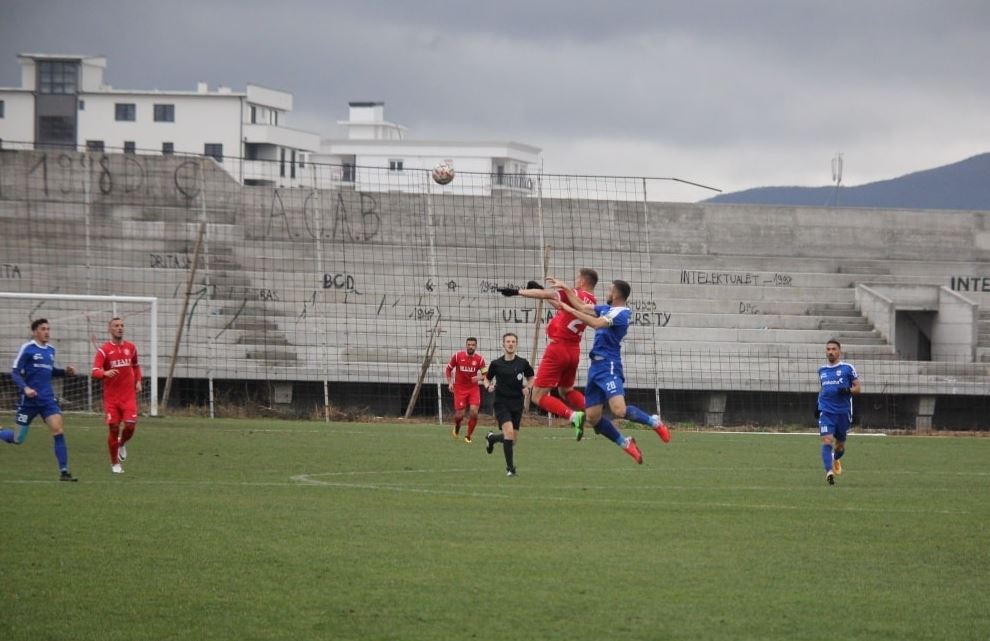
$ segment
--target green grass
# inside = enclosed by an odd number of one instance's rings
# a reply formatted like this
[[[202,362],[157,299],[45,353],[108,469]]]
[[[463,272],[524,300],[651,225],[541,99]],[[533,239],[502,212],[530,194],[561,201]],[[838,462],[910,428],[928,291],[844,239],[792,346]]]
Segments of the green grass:
[[[492,640],[729,639],[829,640],[987,639],[990,631],[990,438],[850,437],[844,474],[834,488],[825,485],[815,436],[677,432],[666,447],[650,431],[636,433],[646,460],[641,467],[601,437],[576,443],[568,430],[524,428],[517,456],[518,478],[506,478],[500,449],[488,457],[481,437],[468,447],[437,426],[333,424],[246,420],[144,419],[132,444],[124,477],[110,476],[102,427],[93,419],[67,417],[71,463],[79,484],[57,483],[50,439],[39,422],[22,447],[0,446],[0,640],[311,639]]]

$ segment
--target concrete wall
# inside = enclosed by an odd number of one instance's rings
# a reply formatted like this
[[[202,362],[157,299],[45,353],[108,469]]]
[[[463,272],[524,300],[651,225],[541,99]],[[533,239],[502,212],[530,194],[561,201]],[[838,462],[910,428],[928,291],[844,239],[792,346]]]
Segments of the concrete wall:
[[[167,355],[179,324],[186,327],[177,370],[181,377],[405,384],[414,383],[438,317],[442,334],[428,382],[440,381],[443,361],[471,335],[480,337],[482,353],[494,358],[502,332],[518,332],[527,357],[544,341],[536,301],[501,298],[494,289],[541,277],[545,258],[551,274],[570,280],[583,265],[599,269],[601,298],[610,280],[620,277],[632,283],[634,324],[625,343],[627,385],[642,388],[814,392],[825,340],[838,335],[865,379],[894,393],[910,394],[946,389],[958,394],[984,394],[988,378],[981,367],[949,376],[922,363],[899,363],[884,333],[896,332],[896,321],[882,322],[883,305],[869,315],[876,329],[857,312],[855,283],[880,281],[932,287],[944,285],[953,274],[983,270],[990,256],[972,231],[986,227],[989,213],[942,213],[936,226],[931,213],[719,206],[607,200],[616,183],[603,183],[595,198],[534,198],[511,192],[482,196],[364,192],[345,189],[277,189],[240,186],[210,160],[20,152],[0,154],[0,232],[3,238],[0,286],[9,291],[149,295],[161,298],[161,354]],[[965,321],[965,305],[945,293],[955,326],[932,331],[953,348],[943,353],[954,358],[964,353],[956,331]],[[0,349],[8,351],[24,340],[21,327],[31,308],[0,309],[0,325],[12,327]],[[179,317],[200,221],[208,222],[187,316]],[[64,342],[80,341],[87,352],[91,334],[83,325],[66,324]],[[838,234],[850,247],[821,244],[827,234]],[[562,194],[570,179],[547,177],[548,184]],[[376,185],[389,182],[382,171]]]

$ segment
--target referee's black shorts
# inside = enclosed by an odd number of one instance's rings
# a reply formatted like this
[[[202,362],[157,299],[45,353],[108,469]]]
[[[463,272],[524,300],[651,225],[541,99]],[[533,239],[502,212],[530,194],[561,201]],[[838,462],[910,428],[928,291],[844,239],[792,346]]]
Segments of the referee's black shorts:
[[[493,408],[499,428],[506,422],[511,422],[515,430],[520,430],[521,419],[523,410],[522,403],[507,403],[495,401]]]

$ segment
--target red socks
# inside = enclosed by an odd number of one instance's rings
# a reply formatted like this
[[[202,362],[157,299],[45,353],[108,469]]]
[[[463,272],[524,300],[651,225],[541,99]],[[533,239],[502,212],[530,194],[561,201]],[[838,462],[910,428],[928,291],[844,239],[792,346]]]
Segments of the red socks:
[[[476,426],[477,422],[477,417],[473,416],[469,418],[468,423],[467,438],[471,438]]]
[[[586,406],[585,398],[582,392],[575,390],[571,390],[566,394],[566,398],[569,404],[576,410],[581,411],[585,410]]]
[[[549,413],[562,418],[569,419],[573,411],[559,399],[548,393],[539,399],[537,404],[540,408]]]
[[[119,463],[118,456],[118,445],[119,441],[118,430],[118,425],[108,426],[108,432],[107,443],[112,466]]]
[[[136,428],[136,423],[125,423],[124,428],[121,437],[121,444],[128,442],[132,438]]]

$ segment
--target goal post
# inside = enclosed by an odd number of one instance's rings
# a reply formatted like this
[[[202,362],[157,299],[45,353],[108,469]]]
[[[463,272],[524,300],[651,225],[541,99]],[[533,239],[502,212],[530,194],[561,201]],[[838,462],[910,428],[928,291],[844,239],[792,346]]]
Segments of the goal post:
[[[3,308],[0,312],[0,338],[5,354],[0,354],[0,358],[13,360],[19,346],[30,339],[30,321],[34,318],[47,317],[52,327],[52,343],[57,349],[57,364],[63,367],[72,363],[77,369],[77,376],[86,378],[85,409],[92,410],[92,380],[90,376],[90,367],[96,348],[108,339],[107,323],[112,316],[119,316],[125,320],[147,316],[146,322],[129,323],[126,338],[137,345],[139,355],[148,354],[138,360],[150,379],[147,402],[150,416],[158,416],[158,297],[135,296],[0,292]],[[78,409],[84,402],[78,398],[70,399],[71,407],[61,409]]]

